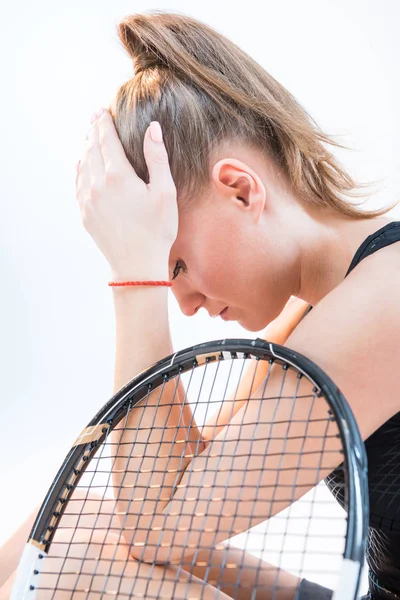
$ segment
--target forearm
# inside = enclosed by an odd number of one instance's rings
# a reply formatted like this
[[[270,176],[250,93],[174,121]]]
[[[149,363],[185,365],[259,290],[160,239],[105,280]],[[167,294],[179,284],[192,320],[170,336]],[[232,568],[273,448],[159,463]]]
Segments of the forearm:
[[[111,433],[112,453],[116,458],[113,468],[114,493],[118,503],[118,510],[129,515],[124,524],[126,528],[146,527],[153,514],[160,514],[171,498],[175,487],[193,455],[202,452],[204,445],[201,435],[193,419],[190,405],[184,402],[184,386],[175,378],[161,388],[157,388],[154,392],[146,397],[146,408],[135,407],[131,410],[123,432],[118,427]],[[116,349],[114,387],[114,394],[137,375],[159,360],[173,353],[168,318],[168,288],[164,287],[113,288],[116,325]],[[127,542],[130,534],[127,529],[124,536]],[[191,424],[189,436],[187,427]]]
[[[269,364],[263,361],[250,360],[237,389],[235,387],[235,393],[228,393],[226,399],[218,411],[213,413],[206,421],[202,430],[202,435],[207,445],[226,427],[235,415],[247,401],[250,397],[254,390],[258,389],[262,382],[267,377]],[[309,304],[298,298],[294,298],[289,301],[280,315],[266,327],[260,335],[260,337],[275,344],[284,345],[291,334],[304,317],[309,308]]]

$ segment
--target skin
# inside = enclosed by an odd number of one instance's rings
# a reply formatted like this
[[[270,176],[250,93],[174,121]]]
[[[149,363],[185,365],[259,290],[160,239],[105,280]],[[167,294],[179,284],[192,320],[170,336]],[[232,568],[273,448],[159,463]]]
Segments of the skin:
[[[182,570],[182,576],[193,576],[202,582],[209,582],[206,586],[202,583],[199,589],[193,591],[200,596],[202,592],[210,594],[214,598],[214,581],[220,581],[221,590],[220,599],[224,598],[224,591],[227,598],[233,597],[232,585],[236,585],[236,570],[224,568],[225,563],[242,565],[243,581],[243,588],[236,593],[236,600],[250,600],[255,585],[275,585],[277,578],[277,568],[265,562],[261,565],[253,555],[238,548],[231,547],[228,552],[213,548],[201,550],[195,564]],[[23,549],[41,505],[34,509],[26,520],[0,550],[0,600],[9,600],[15,577],[15,570],[19,562]],[[269,324],[260,336],[278,344],[284,344],[299,322],[308,305],[298,298],[292,298],[278,318]],[[218,414],[209,419],[202,430],[202,438],[212,440],[239,409],[242,401],[236,400],[234,409],[229,403],[224,404]],[[279,574],[280,589],[276,594],[276,600],[291,600],[300,581],[298,577],[282,570]],[[251,382],[256,389],[266,376],[267,365],[258,365],[258,369],[249,366],[241,384],[244,390],[250,388]],[[100,497],[91,491],[84,504],[85,512],[97,514]],[[102,506],[102,517],[106,519],[107,511],[112,515],[114,509],[107,504]],[[124,547],[118,539],[118,553],[124,553]],[[175,570],[171,568],[167,574],[173,581]],[[156,571],[165,576],[161,567],[156,567]],[[258,595],[267,600],[266,594],[262,591]],[[239,398],[245,397],[246,393],[238,392]],[[142,569],[149,570],[149,565],[143,564]],[[131,556],[130,560],[135,568],[136,562]],[[212,569],[206,568],[211,563]],[[98,521],[97,526],[102,526]]]
[[[236,321],[248,331],[260,331],[277,318],[291,297],[295,296],[314,306],[343,280],[354,254],[366,237],[390,221],[384,217],[368,220],[354,220],[328,210],[308,206],[296,196],[285,178],[266,157],[251,148],[230,144],[221,147],[213,157],[209,194],[189,210],[179,211],[179,231],[170,253],[170,267],[171,275],[178,260],[184,261],[187,270],[176,277],[172,289],[183,313],[188,316],[194,315],[200,308],[205,308],[211,316],[229,305],[228,318]],[[293,597],[297,579],[292,578],[287,585],[293,589],[287,597]],[[201,579],[205,576],[199,569],[191,572]],[[132,559],[132,569],[136,563]]]
[[[169,266],[171,277],[177,261],[184,261],[186,272],[182,269],[174,280],[172,290],[184,315],[191,316],[203,307],[213,316],[228,306],[228,320],[235,320],[245,329],[253,332],[262,330],[281,313],[292,295],[314,306],[343,280],[355,252],[368,235],[391,221],[383,216],[370,220],[355,220],[329,210],[308,206],[294,194],[285,178],[260,152],[232,144],[223,147],[213,159],[214,163],[209,195],[188,210],[180,210],[178,235],[171,249]]]

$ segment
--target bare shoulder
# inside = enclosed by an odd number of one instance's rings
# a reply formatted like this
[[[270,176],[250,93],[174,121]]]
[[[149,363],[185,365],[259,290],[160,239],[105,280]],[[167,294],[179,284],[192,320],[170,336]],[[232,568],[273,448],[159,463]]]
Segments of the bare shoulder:
[[[300,323],[286,341],[285,345],[311,359],[327,373],[345,396],[354,413],[364,439],[400,410],[400,392],[398,374],[400,360],[400,242],[379,250],[359,263],[343,282],[322,299]]]

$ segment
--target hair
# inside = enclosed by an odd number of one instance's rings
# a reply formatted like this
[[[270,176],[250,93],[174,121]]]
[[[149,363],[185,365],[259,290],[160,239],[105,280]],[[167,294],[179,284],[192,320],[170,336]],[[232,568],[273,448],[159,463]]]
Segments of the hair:
[[[139,177],[149,184],[149,175],[143,151],[143,139],[150,122],[154,120],[161,124],[171,172],[177,192],[178,203],[181,208],[187,208],[210,187],[210,155],[224,141],[231,139],[262,151],[286,175],[296,195],[308,203],[323,208],[329,208],[355,219],[370,219],[383,215],[397,205],[400,200],[385,208],[368,211],[360,210],[345,197],[365,196],[359,189],[368,187],[369,183],[357,183],[342,167],[325,145],[348,149],[320,129],[315,121],[293,96],[252,58],[231,41],[211,27],[186,15],[157,10],[127,16],[117,26],[118,36],[133,62],[134,76],[119,88],[110,110],[114,123],[127,157]]]

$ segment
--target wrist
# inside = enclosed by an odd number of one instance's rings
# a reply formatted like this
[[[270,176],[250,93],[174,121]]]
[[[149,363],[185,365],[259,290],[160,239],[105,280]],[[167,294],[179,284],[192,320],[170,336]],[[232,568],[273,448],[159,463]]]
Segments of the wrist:
[[[109,287],[116,288],[148,288],[161,287],[168,288],[172,286],[172,284],[170,281],[160,280],[150,280],[146,281],[123,281],[125,282],[112,281],[108,283]]]
[[[169,281],[169,276],[168,269],[156,268],[146,269],[138,273],[136,269],[126,269],[122,270],[118,269],[116,270],[112,269],[110,273],[109,280],[113,282],[142,281],[144,282],[149,281]]]

